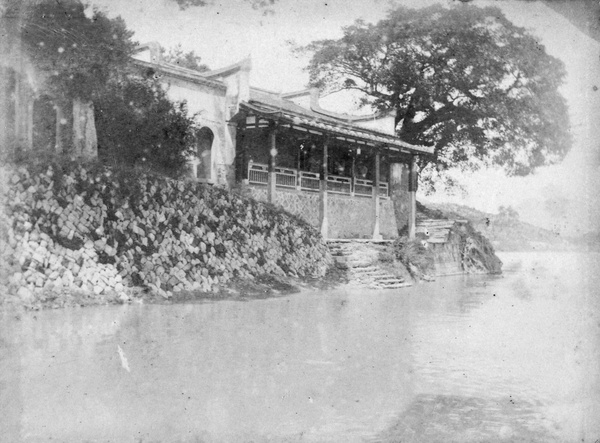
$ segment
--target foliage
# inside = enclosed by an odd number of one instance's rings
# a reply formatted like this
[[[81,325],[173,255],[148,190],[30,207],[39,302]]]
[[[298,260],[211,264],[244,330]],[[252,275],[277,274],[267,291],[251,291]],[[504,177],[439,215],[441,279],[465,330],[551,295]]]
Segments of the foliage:
[[[150,169],[172,175],[182,172],[190,156],[195,155],[195,131],[194,116],[188,116],[186,103],[172,103],[160,85],[149,80],[131,78],[126,81],[112,85],[108,91],[95,102],[96,123],[98,135],[99,157],[108,163],[130,165],[146,165]]]
[[[121,18],[110,19],[96,9],[88,18],[84,5],[79,0],[66,0],[58,2],[48,0],[32,4],[23,22],[22,37],[23,44],[42,77],[44,92],[57,100],[77,98],[86,100],[94,98],[101,94],[109,80],[120,76],[129,62],[129,57],[133,52],[135,44],[131,39],[133,32],[128,30]]]
[[[193,118],[188,116],[185,103],[172,103],[159,85],[139,78],[132,74],[129,63],[136,44],[131,40],[132,34],[120,18],[108,19],[102,12],[89,10],[78,0],[67,0],[59,2],[46,0],[31,4],[24,19],[22,31],[24,46],[35,65],[41,81],[40,94],[53,105],[67,104],[72,99],[92,100],[94,105],[99,154],[106,162],[130,166],[144,164],[151,169],[173,175],[182,172],[190,156],[195,155],[195,129]],[[38,127],[48,128],[41,136],[53,138],[54,112],[38,116]],[[173,57],[180,57],[188,63],[200,60],[193,52],[185,53],[179,47],[168,54]],[[47,145],[46,140],[35,140],[42,145]]]
[[[435,146],[434,157],[421,159],[421,167],[429,166],[431,180],[444,175],[446,168],[459,165],[465,170],[474,170],[482,166],[501,165],[509,175],[526,175],[540,166],[557,162],[565,156],[571,144],[566,102],[558,90],[566,74],[562,62],[546,53],[544,48],[525,29],[513,25],[498,8],[490,7],[483,8],[463,4],[448,8],[438,5],[416,10],[400,7],[389,12],[388,17],[374,25],[359,21],[344,29],[343,38],[317,41],[299,50],[313,55],[308,67],[311,84],[329,92],[346,89],[360,91],[363,95],[362,103],[384,111],[395,111],[398,134],[402,139],[413,144]]]
[[[270,13],[273,11],[270,9],[278,0],[242,0],[245,2],[250,4],[253,9],[263,9],[266,13]],[[185,9],[189,7],[198,6],[202,7],[207,6],[213,3],[211,0],[174,0],[179,6],[181,10]]]
[[[180,43],[176,47],[172,48],[168,51],[161,47],[160,48],[163,60],[166,62],[174,64],[184,68],[195,70],[201,72],[209,70],[209,66],[201,62],[201,57],[197,55],[194,51],[184,52]]]

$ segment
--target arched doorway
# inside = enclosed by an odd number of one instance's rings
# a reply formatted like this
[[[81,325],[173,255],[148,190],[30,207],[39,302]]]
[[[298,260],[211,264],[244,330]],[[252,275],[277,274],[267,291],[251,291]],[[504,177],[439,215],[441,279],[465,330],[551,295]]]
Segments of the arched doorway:
[[[203,181],[208,181],[212,179],[212,146],[214,139],[213,131],[207,127],[203,127],[197,131],[196,138],[197,153],[198,161],[196,169],[196,178]]]

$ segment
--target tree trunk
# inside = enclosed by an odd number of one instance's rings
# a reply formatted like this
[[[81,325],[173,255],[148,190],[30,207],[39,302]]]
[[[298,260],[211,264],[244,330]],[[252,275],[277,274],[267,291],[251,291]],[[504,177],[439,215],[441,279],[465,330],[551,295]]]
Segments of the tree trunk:
[[[89,101],[84,101],[80,99],[73,99],[73,138],[74,156],[82,158],[86,160],[97,158],[98,153],[97,144],[97,137],[95,123],[93,102]]]

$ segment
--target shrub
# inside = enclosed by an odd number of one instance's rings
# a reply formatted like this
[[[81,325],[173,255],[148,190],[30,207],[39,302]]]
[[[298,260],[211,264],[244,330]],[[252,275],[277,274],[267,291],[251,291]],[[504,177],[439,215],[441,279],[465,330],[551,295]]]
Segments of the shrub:
[[[177,103],[171,102],[161,86],[149,80],[130,79],[120,84],[114,85],[101,97],[95,103],[95,114],[98,137],[98,145],[99,157],[108,164],[117,165],[137,166],[147,170],[156,171],[174,177],[184,174],[188,159],[196,154],[195,135],[196,129],[193,116],[188,116],[186,102]]]

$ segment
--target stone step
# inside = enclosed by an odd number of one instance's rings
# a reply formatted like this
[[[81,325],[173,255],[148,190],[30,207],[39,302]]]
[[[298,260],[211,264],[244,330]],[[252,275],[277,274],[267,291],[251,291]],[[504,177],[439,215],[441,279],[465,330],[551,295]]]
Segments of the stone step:
[[[363,270],[370,269],[374,266],[372,262],[364,262],[358,263],[350,261],[347,261],[348,266],[354,269],[358,269]]]
[[[396,289],[408,287],[412,286],[412,283],[408,282],[402,282],[400,283],[392,284],[388,285],[378,286],[378,288],[383,289]]]
[[[411,285],[411,283],[406,282],[404,278],[390,274],[387,270],[382,269],[378,261],[382,248],[364,243],[356,243],[349,242],[345,243],[329,243],[329,248],[337,266],[341,269],[346,269],[351,283],[363,287],[377,289],[396,289],[406,287]]]
[[[377,281],[380,283],[391,283],[400,282],[398,283],[404,282],[404,279],[402,278],[390,276],[382,278],[378,278]]]
[[[351,268],[354,273],[358,275],[369,276],[373,276],[380,275],[378,276],[390,275],[383,271],[378,269],[362,268]]]

